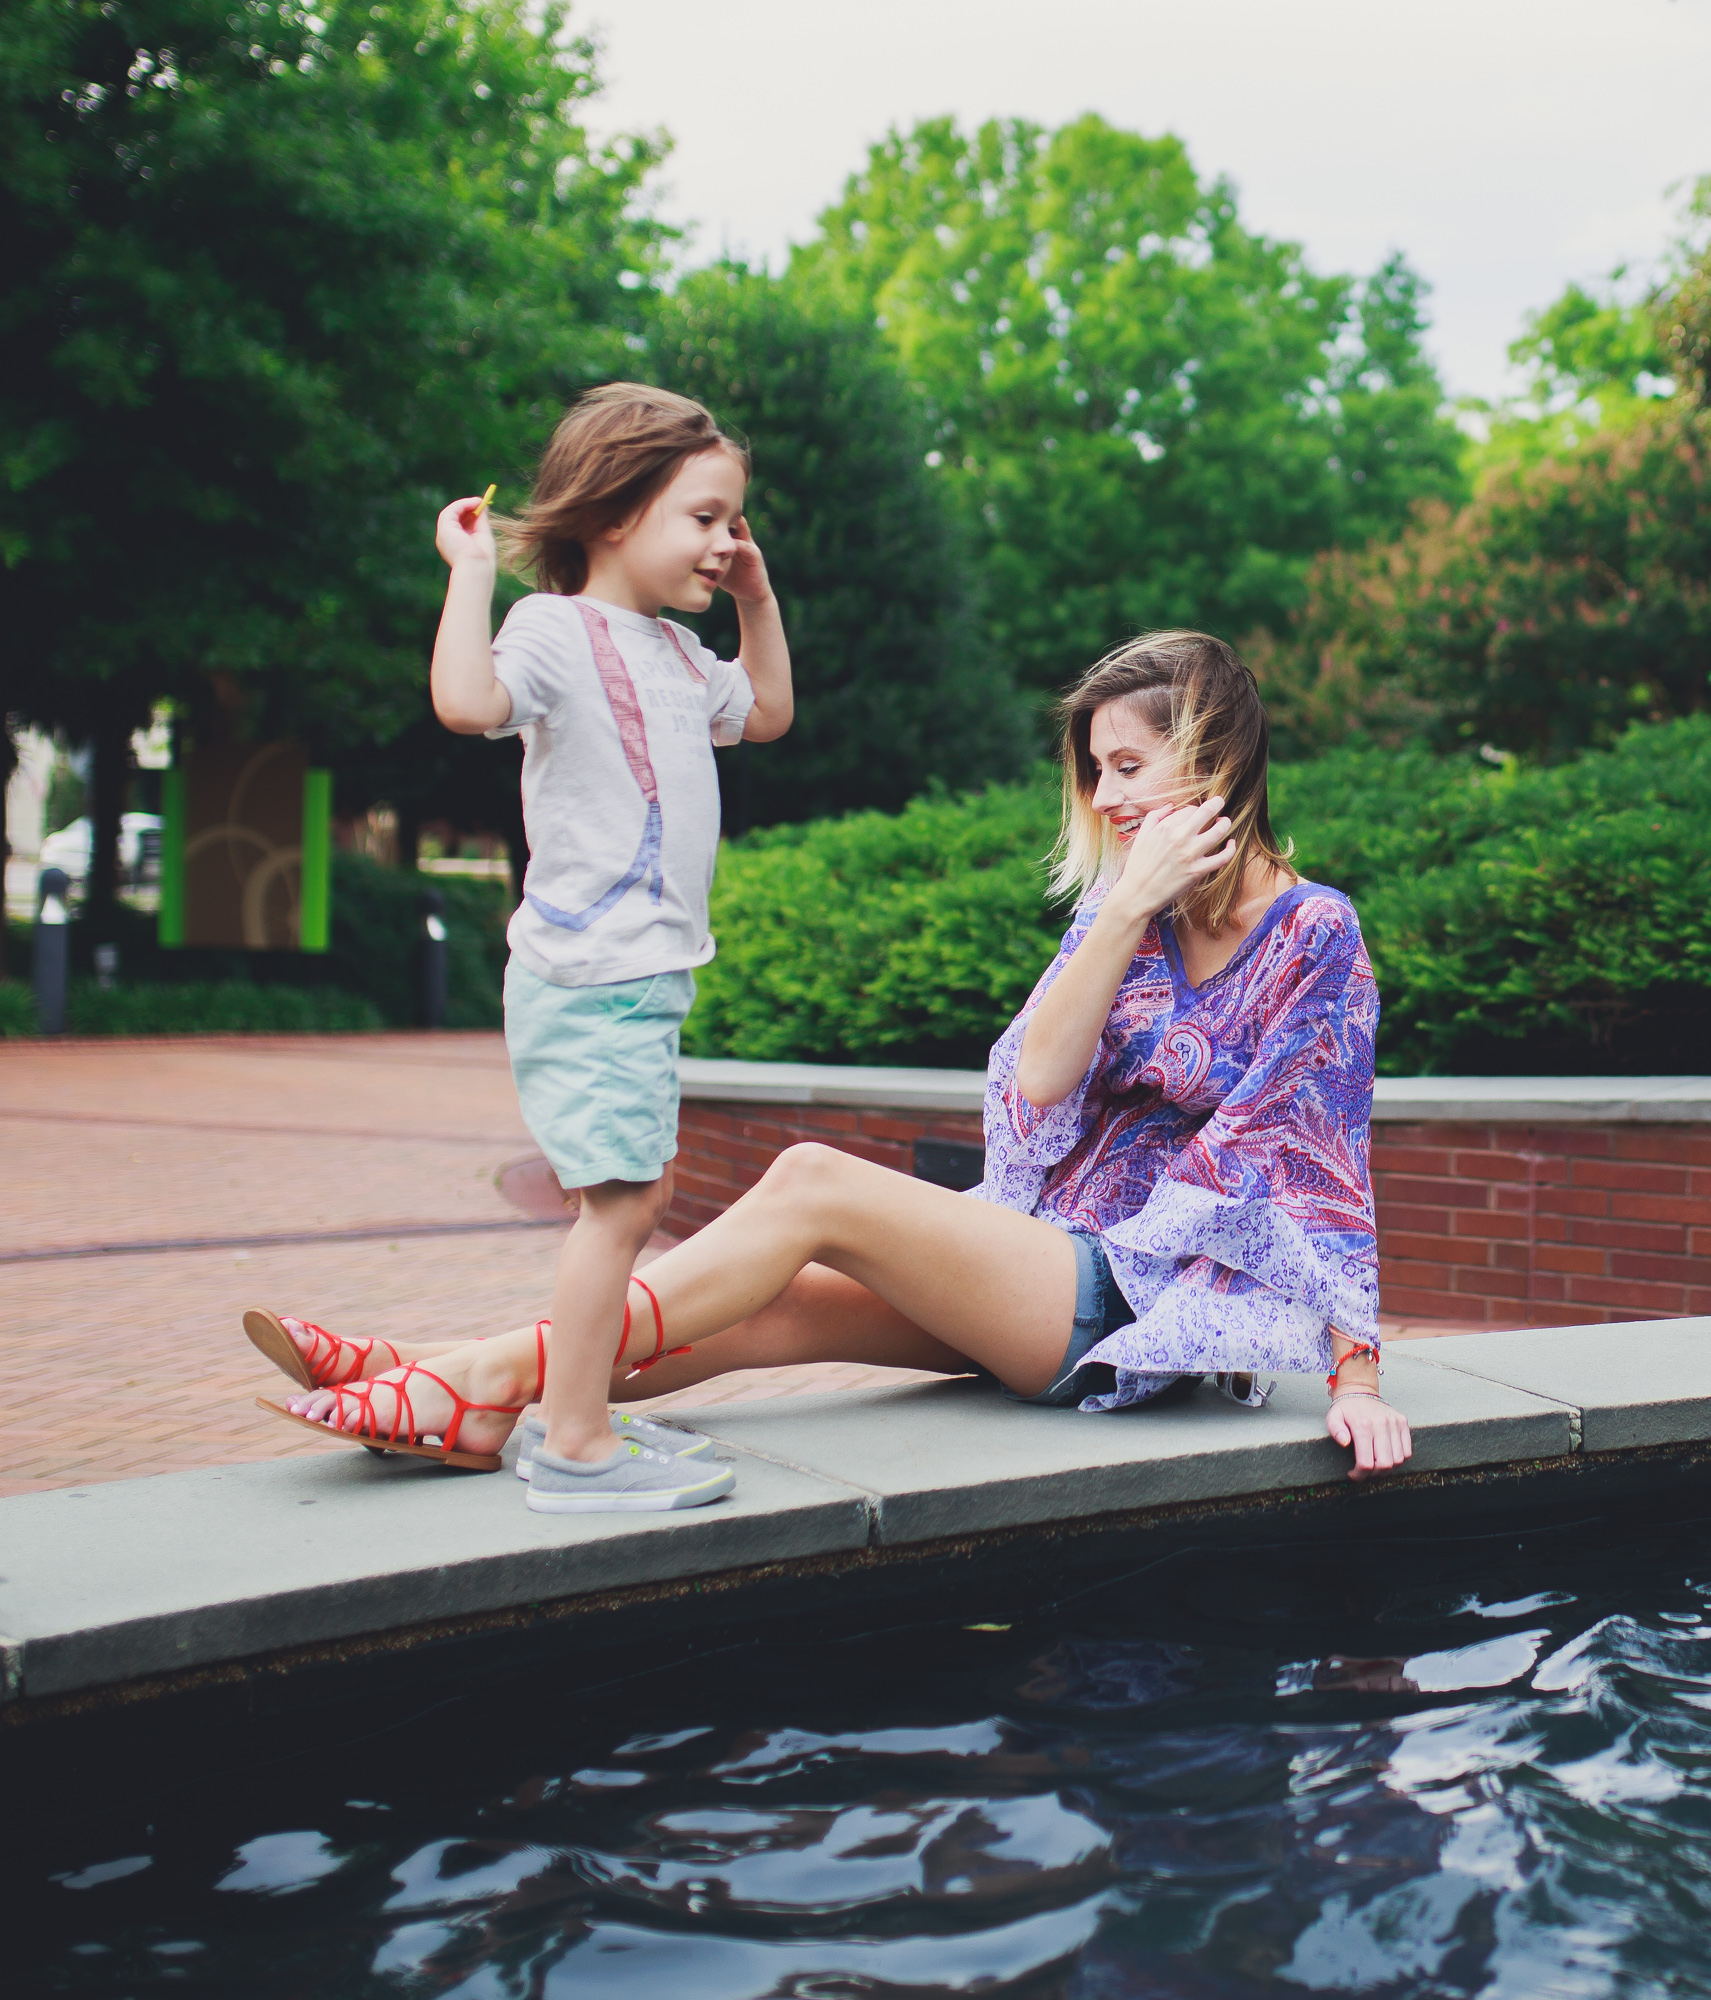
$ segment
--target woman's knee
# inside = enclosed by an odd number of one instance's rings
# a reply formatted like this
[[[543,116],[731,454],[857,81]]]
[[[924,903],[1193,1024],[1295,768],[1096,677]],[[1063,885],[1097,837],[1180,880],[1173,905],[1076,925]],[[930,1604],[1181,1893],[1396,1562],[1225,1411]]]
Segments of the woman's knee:
[[[832,1147],[811,1141],[791,1146],[776,1157],[763,1176],[756,1191],[799,1210],[808,1210],[836,1196],[837,1190],[847,1182],[851,1158]]]

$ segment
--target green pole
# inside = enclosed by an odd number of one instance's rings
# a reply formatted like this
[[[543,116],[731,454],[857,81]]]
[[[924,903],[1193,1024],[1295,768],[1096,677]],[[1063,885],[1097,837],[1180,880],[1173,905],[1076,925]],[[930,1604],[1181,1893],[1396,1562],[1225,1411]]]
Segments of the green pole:
[[[187,787],[185,770],[175,765],[162,773],[162,822],[157,938],[162,948],[183,946],[186,920],[186,871]]]
[[[330,943],[330,898],[332,773],[325,769],[308,769],[304,777],[301,853],[299,949],[306,952],[326,952]]]

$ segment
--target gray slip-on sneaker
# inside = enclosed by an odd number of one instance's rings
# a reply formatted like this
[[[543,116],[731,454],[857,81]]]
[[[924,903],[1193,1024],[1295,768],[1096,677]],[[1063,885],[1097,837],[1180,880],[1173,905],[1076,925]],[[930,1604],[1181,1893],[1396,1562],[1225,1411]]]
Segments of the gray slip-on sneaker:
[[[713,1440],[707,1435],[679,1426],[637,1414],[613,1412],[609,1420],[613,1433],[669,1455],[684,1457],[703,1455],[711,1451]],[[519,1431],[519,1451],[515,1466],[517,1477],[529,1480],[534,1451],[545,1442],[544,1418],[532,1416],[524,1419]]]
[[[547,1513],[658,1511],[695,1507],[720,1498],[735,1486],[733,1467],[653,1450],[633,1441],[620,1442],[609,1459],[590,1464],[557,1458],[542,1445],[536,1448],[526,1499],[530,1510]]]

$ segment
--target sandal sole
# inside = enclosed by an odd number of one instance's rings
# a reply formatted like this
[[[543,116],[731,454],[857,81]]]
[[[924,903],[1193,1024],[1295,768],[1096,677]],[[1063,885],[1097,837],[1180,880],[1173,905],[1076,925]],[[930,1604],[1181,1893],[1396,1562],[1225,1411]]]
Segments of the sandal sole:
[[[258,1407],[331,1442],[359,1446],[380,1456],[395,1454],[422,1457],[451,1467],[486,1473],[501,1470],[502,1460],[498,1454],[476,1454],[404,1441],[379,1440],[361,1434],[339,1430],[301,1416],[268,1399],[258,1396],[255,1400]]]
[[[312,1392],[318,1387],[303,1357],[278,1316],[269,1311],[251,1310],[244,1313],[242,1323],[246,1336],[270,1363],[299,1384],[304,1390]]]

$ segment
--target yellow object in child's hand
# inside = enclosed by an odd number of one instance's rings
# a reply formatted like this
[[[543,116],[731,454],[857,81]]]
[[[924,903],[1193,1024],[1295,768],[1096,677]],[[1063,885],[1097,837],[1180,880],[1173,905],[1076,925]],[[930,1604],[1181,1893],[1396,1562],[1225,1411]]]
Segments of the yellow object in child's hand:
[[[477,506],[475,512],[475,518],[479,519],[484,511],[488,508],[495,495],[497,488],[495,483],[490,484]]]

